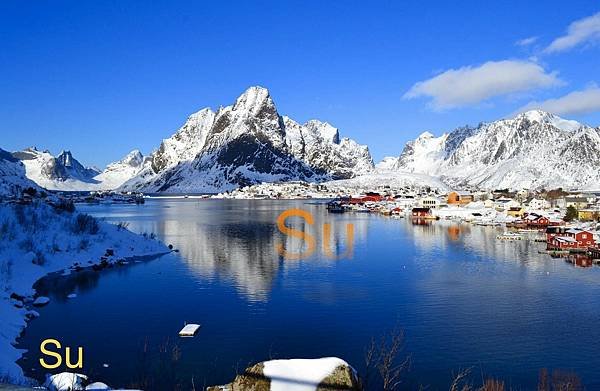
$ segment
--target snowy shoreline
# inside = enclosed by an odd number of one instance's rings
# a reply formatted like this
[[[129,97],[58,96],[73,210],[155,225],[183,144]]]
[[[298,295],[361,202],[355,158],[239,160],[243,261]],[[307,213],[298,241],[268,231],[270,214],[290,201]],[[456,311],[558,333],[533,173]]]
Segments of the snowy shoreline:
[[[17,362],[25,351],[16,347],[16,342],[26,328],[29,321],[39,315],[34,309],[34,301],[39,295],[34,288],[37,281],[52,274],[67,274],[90,268],[98,269],[115,265],[124,265],[133,260],[149,257],[157,257],[167,254],[171,251],[167,246],[148,235],[136,234],[122,227],[101,221],[75,211],[59,211],[47,203],[36,201],[28,205],[0,203],[0,318],[3,324],[0,334],[0,378],[4,382],[26,385],[37,384],[34,380],[26,377]]]

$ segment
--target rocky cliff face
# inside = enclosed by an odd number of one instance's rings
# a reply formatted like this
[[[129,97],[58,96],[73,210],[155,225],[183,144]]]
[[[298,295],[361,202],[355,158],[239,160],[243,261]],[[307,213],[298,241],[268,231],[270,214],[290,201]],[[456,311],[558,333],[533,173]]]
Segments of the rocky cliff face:
[[[519,115],[514,118],[482,124],[475,128],[461,128],[437,138],[426,132],[414,141],[407,143],[394,169],[431,175],[440,177],[447,183],[455,187],[473,186],[491,188],[588,187],[600,182],[600,131],[576,122],[566,120],[542,111],[531,111]]]
[[[318,181],[338,177],[345,178],[373,168],[373,163],[367,147],[361,146],[349,139],[340,139],[337,129],[326,123],[314,121],[301,125],[286,117],[280,116],[268,91],[260,87],[251,87],[240,96],[233,105],[221,108],[214,113],[209,107],[191,115],[183,126],[170,138],[163,141],[157,150],[153,152],[146,167],[136,176],[124,184],[123,189],[162,192],[222,191],[263,181],[270,182],[296,180]]]

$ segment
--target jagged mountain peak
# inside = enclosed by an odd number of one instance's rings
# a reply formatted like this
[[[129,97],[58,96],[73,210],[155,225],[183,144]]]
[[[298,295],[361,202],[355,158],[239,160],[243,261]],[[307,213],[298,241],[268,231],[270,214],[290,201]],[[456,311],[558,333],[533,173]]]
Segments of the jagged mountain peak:
[[[232,111],[248,111],[252,115],[256,115],[266,107],[275,108],[275,106],[269,92],[266,88],[259,86],[251,86],[242,94],[237,98],[235,103],[232,108]]]
[[[468,186],[477,186],[487,188],[521,188],[586,186],[594,181],[600,181],[600,136],[596,130],[574,121],[564,119],[551,113],[538,110],[532,110],[518,115],[512,118],[481,124],[476,128],[466,127],[458,128],[445,137],[429,138],[420,137],[413,141],[407,143],[394,169],[412,172],[440,176],[450,185],[455,187]]]
[[[313,119],[308,121],[304,125],[305,127],[317,133],[325,140],[332,143],[339,144],[340,140],[338,128],[333,126],[327,122],[323,122],[317,119]]]
[[[432,133],[428,131],[424,131],[416,138],[419,140],[424,139],[428,139],[435,138],[435,137]]]
[[[564,119],[554,114],[541,110],[538,109],[526,111],[515,116],[513,120],[518,123],[525,122],[542,124],[549,125],[564,131],[574,131],[586,125],[584,125],[576,121]]]
[[[138,189],[146,191],[219,191],[260,181],[311,180],[317,181],[332,178],[349,177],[373,168],[373,164],[367,147],[361,146],[349,139],[340,139],[338,129],[326,122],[313,120],[301,125],[290,118],[280,115],[268,89],[255,85],[243,92],[231,106],[222,106],[214,113],[206,108],[190,116],[184,125],[170,138],[163,140],[160,146],[150,157],[151,165],[125,184],[122,189]]]
[[[135,150],[130,151],[124,158],[119,161],[120,163],[129,165],[133,167],[136,167],[142,164],[144,160],[144,156],[143,155],[138,149],[133,149]]]
[[[62,150],[56,158],[59,161],[65,166],[70,168],[73,164],[73,158],[72,153],[68,150]]]

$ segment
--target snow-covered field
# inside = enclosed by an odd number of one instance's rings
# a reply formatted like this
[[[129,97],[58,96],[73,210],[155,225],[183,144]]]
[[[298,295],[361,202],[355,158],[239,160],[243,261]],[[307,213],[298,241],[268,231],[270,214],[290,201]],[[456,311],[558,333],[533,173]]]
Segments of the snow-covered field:
[[[65,274],[71,272],[71,268],[77,261],[83,267],[101,262],[101,257],[108,255],[108,262],[135,256],[152,255],[169,252],[168,248],[160,242],[141,235],[135,234],[121,227],[103,222],[84,214],[54,207],[41,200],[35,200],[30,204],[19,204],[0,202],[0,318],[2,325],[0,329],[0,378],[9,379],[13,382],[23,383],[27,381],[21,369],[15,362],[23,353],[14,347],[15,340],[26,326],[26,320],[38,315],[31,308],[36,295],[32,285],[46,274],[63,270]]]

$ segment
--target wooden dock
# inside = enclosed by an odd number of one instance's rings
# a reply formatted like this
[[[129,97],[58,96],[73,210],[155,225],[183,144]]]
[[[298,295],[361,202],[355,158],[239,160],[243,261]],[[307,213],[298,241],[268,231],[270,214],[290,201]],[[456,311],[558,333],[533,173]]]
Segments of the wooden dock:
[[[186,324],[183,328],[179,333],[179,336],[184,337],[192,337],[196,335],[201,326],[202,325],[196,324]]]

